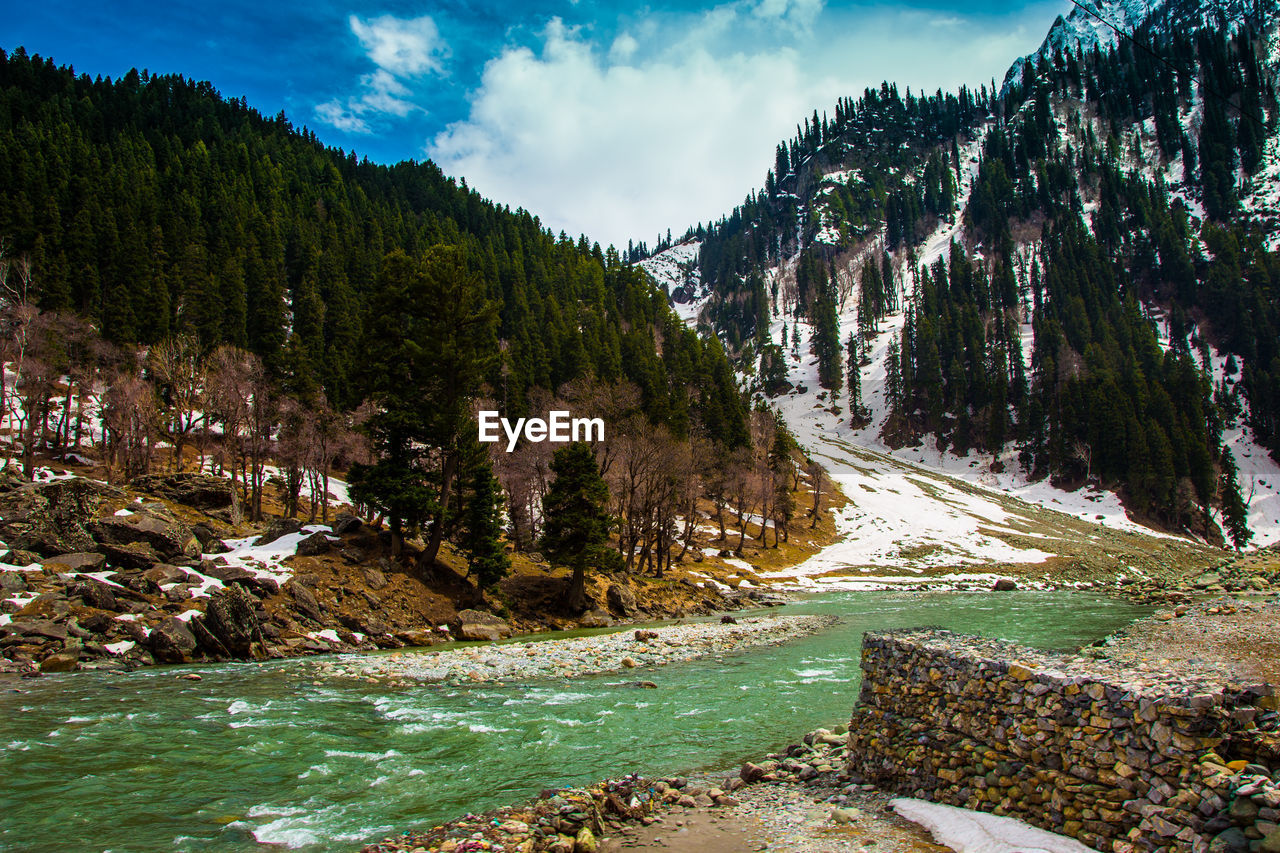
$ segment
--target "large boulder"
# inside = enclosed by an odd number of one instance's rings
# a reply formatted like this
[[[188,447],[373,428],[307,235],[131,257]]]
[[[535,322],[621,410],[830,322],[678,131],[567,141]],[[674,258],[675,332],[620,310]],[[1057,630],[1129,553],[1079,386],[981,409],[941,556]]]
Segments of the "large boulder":
[[[54,571],[63,572],[97,572],[105,568],[106,558],[104,554],[93,552],[81,552],[58,555],[41,560],[42,565]]]
[[[599,628],[611,626],[612,622],[609,612],[601,608],[596,608],[582,615],[579,620],[580,627],[585,628]]]
[[[95,579],[85,578],[68,587],[68,594],[72,597],[78,597],[88,606],[103,610],[114,611],[118,609],[118,603],[112,587]]]
[[[105,556],[108,563],[115,567],[128,570],[146,570],[158,564],[164,563],[165,559],[148,544],[143,542],[134,542],[125,544],[99,544],[98,548]]]
[[[181,557],[197,558],[202,554],[199,541],[188,526],[177,519],[165,518],[146,512],[135,512],[127,515],[102,517],[93,526],[93,531],[98,541],[105,545],[125,546],[135,544],[147,545],[163,558],[170,559]]]
[[[360,529],[363,523],[359,517],[351,514],[343,514],[336,517],[332,524],[332,530],[335,534],[340,536],[356,532]]]
[[[209,561],[205,561],[199,570],[203,574],[221,581],[226,585],[237,584],[244,587],[260,597],[267,597],[273,595],[279,591],[279,584],[272,578],[260,578],[242,567],[236,566],[223,565]]]
[[[262,546],[275,541],[283,536],[300,532],[303,524],[297,519],[290,518],[273,521],[254,542],[254,546]]]
[[[89,527],[106,500],[123,498],[123,492],[101,483],[80,477],[50,482],[27,484],[0,494],[0,536],[12,549],[33,552],[45,557],[95,550]]]
[[[146,644],[158,663],[180,663],[189,662],[198,645],[195,635],[186,623],[174,617],[169,617],[153,629],[146,639]]]
[[[1012,591],[1017,590],[1018,587],[1016,581],[1010,578],[1001,578],[996,580],[992,588],[995,591]]]
[[[295,608],[298,613],[316,623],[324,623],[323,611],[313,592],[305,585],[295,580],[290,586]]]
[[[633,616],[637,610],[637,604],[635,596],[631,589],[617,584],[611,584],[608,588],[606,594],[607,603],[611,611],[622,616]]]
[[[145,475],[137,477],[130,481],[130,486],[140,491],[192,507],[204,510],[220,509],[231,506],[233,499],[231,482],[227,479],[206,474],[187,473],[162,475]]]
[[[216,640],[216,644],[208,643],[213,654],[218,654],[222,651],[235,658],[247,659],[254,656],[253,644],[260,634],[260,625],[255,613],[253,600],[237,586],[232,585],[221,595],[211,600],[203,617],[192,618],[192,629],[198,640],[200,632],[194,627],[198,624]]]
[[[158,588],[170,584],[187,582],[189,575],[182,567],[160,563],[141,573],[143,579]]]
[[[499,617],[487,612],[470,609],[465,609],[458,612],[454,620],[449,622],[449,626],[458,640],[485,641],[494,641],[511,636],[514,632],[510,625]]]
[[[328,552],[332,547],[327,535],[325,532],[321,531],[312,534],[299,542],[296,547],[296,554],[300,556],[318,556]]]
[[[0,627],[0,634],[6,634],[10,636],[17,636],[37,641],[46,639],[51,640],[63,641],[67,639],[68,635],[65,625],[48,620],[36,619],[21,621],[15,621]]]
[[[79,654],[75,652],[61,652],[50,655],[41,661],[39,669],[43,673],[58,673],[73,672],[79,668]]]
[[[229,552],[231,548],[220,538],[220,533],[207,524],[203,523],[197,523],[192,526],[192,532],[200,543],[203,554],[220,554]]]

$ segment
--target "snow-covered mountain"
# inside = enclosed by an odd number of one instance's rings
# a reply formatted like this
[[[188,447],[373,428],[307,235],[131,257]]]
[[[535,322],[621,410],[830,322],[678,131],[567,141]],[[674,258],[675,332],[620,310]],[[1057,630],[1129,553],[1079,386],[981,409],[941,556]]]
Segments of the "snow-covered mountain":
[[[781,412],[801,443],[826,464],[853,502],[843,519],[851,543],[813,571],[837,566],[911,565],[919,547],[928,555],[921,564],[957,566],[983,562],[1037,563],[1056,551],[1030,537],[1009,536],[1008,518],[1044,519],[1038,507],[1117,531],[1153,533],[1129,516],[1117,495],[1091,484],[1070,492],[1054,487],[1048,478],[1029,479],[1012,444],[999,454],[938,452],[930,436],[896,449],[885,442],[887,356],[891,342],[902,332],[919,268],[946,257],[954,240],[979,259],[986,250],[971,228],[969,208],[988,133],[1002,118],[978,119],[950,152],[956,177],[954,212],[906,250],[891,252],[903,295],[896,309],[883,316],[868,347],[870,362],[860,368],[863,400],[871,419],[857,427],[850,421],[847,395],[835,396],[819,387],[811,321],[795,312],[794,289],[802,252],[820,248],[838,280],[839,341],[859,332],[858,274],[866,261],[880,257],[888,242],[884,225],[870,231],[842,222],[830,195],[835,187],[855,197],[883,178],[823,152],[776,179],[796,197],[794,219],[803,238],[759,270],[769,296],[768,342],[779,345],[785,355],[789,392],[767,400]],[[1125,32],[1144,40],[1175,28],[1248,20],[1264,28],[1265,62],[1273,74],[1280,65],[1280,27],[1275,16],[1261,16],[1259,3],[1108,0],[1057,18],[1039,50],[1012,63],[1005,86],[1021,82],[1027,63],[1069,52],[1114,49]],[[1171,158],[1161,150],[1154,119],[1116,128],[1079,96],[1064,95],[1053,99],[1050,118],[1058,151],[1074,152],[1107,138],[1120,168],[1162,188],[1186,208],[1195,227],[1207,217],[1186,151]],[[1248,400],[1243,414],[1223,430],[1222,441],[1235,460],[1255,546],[1280,541],[1280,467],[1246,426]],[[716,297],[690,264],[706,243],[688,242],[642,262],[654,278],[685,298],[674,305],[686,323],[697,323],[701,309]],[[1238,174],[1243,215],[1263,224],[1280,225],[1280,141],[1272,121],[1258,171]],[[1240,373],[1227,374],[1225,355],[1205,343],[1199,365],[1216,386],[1239,389]],[[1197,139],[1204,119],[1204,92],[1193,82],[1193,98],[1176,115],[1183,135]],[[1096,186],[1086,184],[1078,193],[1079,210],[1088,224],[1100,209]],[[1163,348],[1171,348],[1173,321],[1157,303],[1143,307],[1157,322]],[[1036,235],[1017,235],[1016,258],[1030,262],[1041,252]],[[1031,364],[1034,338],[1029,308],[1019,330],[1025,362]],[[1198,343],[1205,332],[1193,315],[1182,346]],[[923,157],[906,168],[906,185],[922,180]],[[751,384],[755,363],[744,366],[743,381]],[[1280,228],[1272,227],[1269,240],[1280,245]],[[1061,534],[1037,530],[1047,543]],[[891,175],[904,167],[895,163],[883,172]]]

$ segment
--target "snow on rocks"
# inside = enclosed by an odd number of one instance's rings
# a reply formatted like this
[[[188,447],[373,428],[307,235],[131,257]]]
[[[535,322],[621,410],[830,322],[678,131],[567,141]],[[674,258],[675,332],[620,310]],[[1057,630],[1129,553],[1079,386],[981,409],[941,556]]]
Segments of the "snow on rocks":
[[[217,560],[228,566],[242,568],[260,579],[273,581],[279,586],[283,586],[293,575],[293,570],[284,564],[284,560],[295,555],[299,543],[315,533],[332,534],[332,528],[327,525],[312,524],[303,526],[296,532],[282,535],[272,541],[259,545],[255,544],[260,537],[256,535],[238,539],[223,540],[230,550],[218,556]]]
[[[704,293],[698,264],[701,242],[696,240],[673,246],[642,261],[638,264],[654,281],[659,288],[664,288],[671,297],[673,308],[683,323],[690,325],[695,323],[707,297]]]

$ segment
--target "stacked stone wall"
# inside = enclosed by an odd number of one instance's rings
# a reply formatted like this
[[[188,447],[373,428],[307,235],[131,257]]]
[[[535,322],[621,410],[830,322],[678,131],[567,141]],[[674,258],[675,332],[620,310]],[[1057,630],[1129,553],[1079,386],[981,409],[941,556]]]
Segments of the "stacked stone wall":
[[[1047,654],[1011,644],[927,629],[866,634],[862,651],[863,683],[850,731],[850,772],[901,794],[1020,818],[1103,851],[1207,851],[1271,853],[1280,803],[1280,773],[1263,764],[1276,741],[1265,729],[1275,722],[1276,697],[1271,686],[1227,684],[1217,673],[1189,668],[1177,673],[1123,669],[1084,657]]]

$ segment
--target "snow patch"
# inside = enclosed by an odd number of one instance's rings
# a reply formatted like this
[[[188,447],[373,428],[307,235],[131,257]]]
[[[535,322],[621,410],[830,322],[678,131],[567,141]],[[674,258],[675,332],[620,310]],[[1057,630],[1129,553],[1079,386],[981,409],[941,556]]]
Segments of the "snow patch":
[[[1091,849],[1073,839],[1033,827],[1016,819],[908,798],[897,798],[890,801],[894,810],[904,817],[926,828],[938,843],[951,848],[958,853],[1096,853]]]

